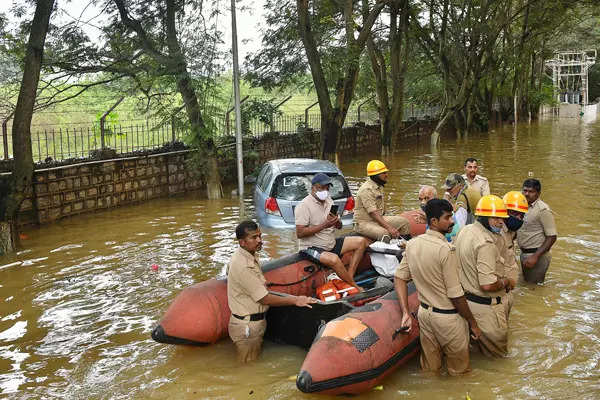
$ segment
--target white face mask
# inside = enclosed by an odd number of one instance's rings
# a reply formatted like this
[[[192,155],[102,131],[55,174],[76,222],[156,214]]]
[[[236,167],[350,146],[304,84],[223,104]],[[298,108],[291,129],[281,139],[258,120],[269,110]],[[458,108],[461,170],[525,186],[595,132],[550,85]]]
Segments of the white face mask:
[[[314,193],[319,200],[324,201],[328,198],[329,194],[330,193],[326,190],[324,191],[318,191]]]

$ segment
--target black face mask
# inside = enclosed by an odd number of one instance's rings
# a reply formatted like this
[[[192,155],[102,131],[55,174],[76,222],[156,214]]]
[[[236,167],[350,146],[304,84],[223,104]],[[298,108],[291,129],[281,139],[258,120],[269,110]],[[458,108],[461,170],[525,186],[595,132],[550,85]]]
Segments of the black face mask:
[[[507,228],[511,231],[516,231],[522,227],[524,221],[515,217],[509,214],[509,218],[504,221]]]
[[[375,176],[370,176],[371,180],[372,180],[376,183],[381,186],[385,186],[386,182],[381,179],[378,175],[373,175]]]

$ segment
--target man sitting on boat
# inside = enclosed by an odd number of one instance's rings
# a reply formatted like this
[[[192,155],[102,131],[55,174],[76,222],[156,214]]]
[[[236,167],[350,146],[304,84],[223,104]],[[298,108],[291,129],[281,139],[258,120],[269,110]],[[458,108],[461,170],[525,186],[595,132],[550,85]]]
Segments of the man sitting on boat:
[[[311,193],[301,201],[295,209],[296,234],[298,239],[299,250],[303,251],[314,260],[334,270],[340,279],[362,291],[353,278],[359,263],[369,243],[367,239],[359,236],[335,238],[335,229],[341,229],[342,225],[339,216],[331,213],[333,201],[329,195],[329,190],[331,183],[331,178],[323,173],[317,173],[312,180]],[[355,250],[347,270],[340,258],[343,253]]]
[[[355,231],[360,234],[376,241],[382,240],[384,236],[391,238],[397,238],[410,233],[410,224],[408,220],[401,216],[393,216],[385,215],[384,187],[388,180],[388,174],[389,170],[384,163],[379,160],[371,160],[367,165],[367,179],[360,187],[356,197],[356,206],[354,212],[354,221]]]
[[[290,296],[280,297],[268,292],[265,278],[261,269],[257,253],[262,247],[261,231],[256,223],[252,221],[245,221],[236,226],[236,236],[240,246],[233,255],[227,270],[227,290],[228,302],[231,313],[228,329],[229,334],[237,349],[238,359],[242,362],[248,362],[257,359],[261,351],[263,338],[266,328],[266,312],[270,306],[285,306],[294,305],[300,307],[311,307],[310,303],[317,303],[316,299],[305,296]]]

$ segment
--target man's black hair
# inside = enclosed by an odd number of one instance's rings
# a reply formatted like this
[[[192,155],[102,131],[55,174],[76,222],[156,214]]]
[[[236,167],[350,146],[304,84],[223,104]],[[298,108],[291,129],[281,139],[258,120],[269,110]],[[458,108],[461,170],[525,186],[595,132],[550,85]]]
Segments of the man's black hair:
[[[524,181],[522,186],[525,187],[532,188],[538,192],[541,192],[541,183],[539,180],[532,178],[528,179],[527,179]]]
[[[247,220],[242,222],[236,227],[235,233],[236,231],[236,238],[239,240],[243,239],[247,236],[248,232],[256,231],[258,229],[258,225],[253,221],[251,220]]]
[[[424,208],[428,224],[431,225],[431,219],[435,218],[440,219],[444,212],[452,213],[453,209],[452,205],[447,200],[443,199],[430,199],[426,204]]]
[[[478,163],[477,159],[470,157],[465,160],[464,165],[465,166],[468,164],[466,163],[473,162]]]

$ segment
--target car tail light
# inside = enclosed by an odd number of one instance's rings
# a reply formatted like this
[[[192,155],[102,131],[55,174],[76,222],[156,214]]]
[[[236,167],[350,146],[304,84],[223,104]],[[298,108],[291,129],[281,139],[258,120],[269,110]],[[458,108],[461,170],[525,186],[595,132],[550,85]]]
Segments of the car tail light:
[[[347,200],[345,205],[343,215],[345,215],[352,214],[354,210],[355,206],[355,201],[353,197],[351,195]]]
[[[276,199],[272,197],[270,197],[266,199],[265,204],[265,209],[266,213],[278,216],[282,216],[278,206]]]

